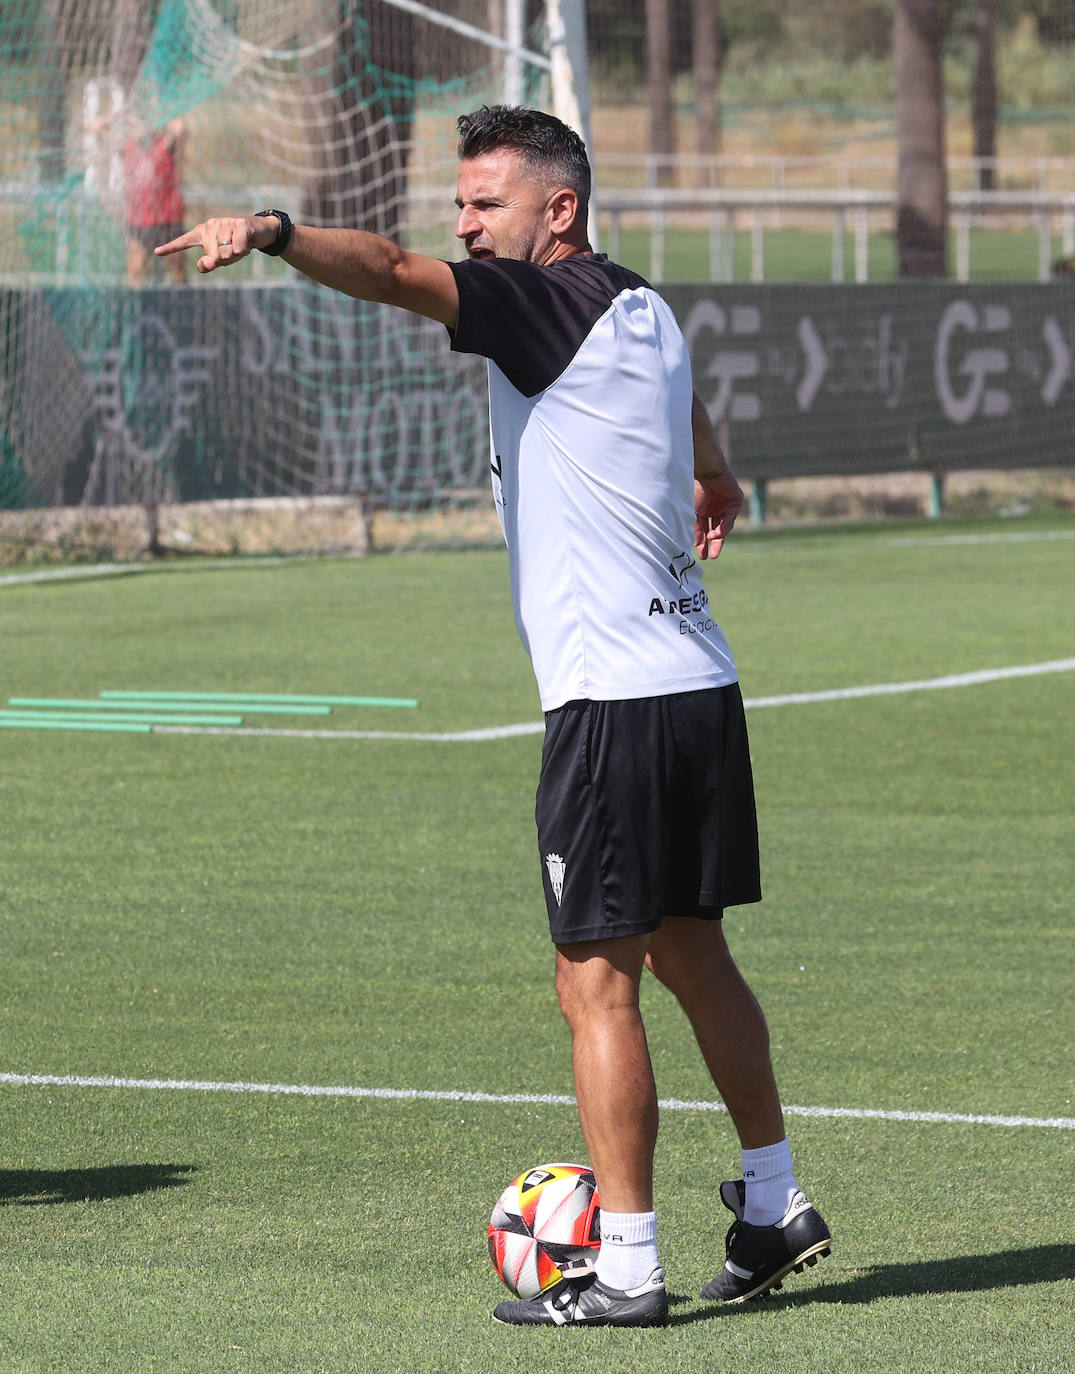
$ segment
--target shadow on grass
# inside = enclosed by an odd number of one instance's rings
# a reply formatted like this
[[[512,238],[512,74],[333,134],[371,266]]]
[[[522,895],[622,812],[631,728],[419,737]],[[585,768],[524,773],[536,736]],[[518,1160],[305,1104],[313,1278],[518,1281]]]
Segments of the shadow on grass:
[[[983,1291],[1075,1278],[1075,1246],[1058,1244],[979,1255],[962,1256],[916,1263],[871,1266],[860,1276],[839,1283],[821,1283],[808,1294],[790,1293],[784,1301],[789,1305],[797,1305],[809,1300],[846,1303],[865,1302],[892,1296],[914,1296],[934,1293]]]
[[[940,1260],[871,1266],[848,1280],[818,1284],[801,1292],[777,1292],[762,1300],[734,1307],[709,1305],[703,1309],[678,1313],[670,1319],[674,1325],[778,1308],[797,1307],[812,1303],[845,1304],[868,1303],[894,1297],[995,1290],[1075,1278],[1075,1245],[1058,1244],[981,1255],[959,1256]]]
[[[159,1189],[181,1186],[189,1181],[188,1176],[194,1172],[194,1166],[173,1164],[129,1164],[70,1170],[0,1170],[0,1204],[29,1205],[98,1201],[134,1195]]]

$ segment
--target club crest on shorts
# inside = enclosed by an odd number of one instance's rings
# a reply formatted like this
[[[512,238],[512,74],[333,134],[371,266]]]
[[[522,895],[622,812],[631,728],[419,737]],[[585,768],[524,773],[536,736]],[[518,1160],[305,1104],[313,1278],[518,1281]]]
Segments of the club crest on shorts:
[[[551,853],[545,856],[545,861],[552,887],[558,906],[561,904],[565,869],[565,865],[561,855]]]

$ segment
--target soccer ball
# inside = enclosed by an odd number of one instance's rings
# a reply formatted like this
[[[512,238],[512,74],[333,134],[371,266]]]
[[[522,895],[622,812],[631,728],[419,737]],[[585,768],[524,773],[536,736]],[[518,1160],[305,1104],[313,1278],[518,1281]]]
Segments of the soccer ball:
[[[503,1283],[520,1298],[533,1298],[568,1275],[577,1276],[591,1272],[595,1265],[600,1244],[600,1203],[594,1175],[589,1167],[574,1164],[554,1163],[533,1168],[516,1178],[502,1193],[492,1213],[487,1232],[492,1263]]]

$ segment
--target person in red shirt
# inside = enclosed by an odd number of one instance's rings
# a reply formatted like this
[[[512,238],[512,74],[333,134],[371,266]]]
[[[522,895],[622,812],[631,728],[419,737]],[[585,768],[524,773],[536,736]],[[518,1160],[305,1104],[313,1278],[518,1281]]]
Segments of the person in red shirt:
[[[155,245],[182,232],[185,213],[180,181],[179,166],[185,129],[182,119],[173,119],[160,129],[147,128],[126,141],[123,149],[126,210],[127,274],[129,285],[137,288],[144,283],[153,260],[153,249]],[[167,260],[173,280],[181,284],[187,279],[182,254]]]

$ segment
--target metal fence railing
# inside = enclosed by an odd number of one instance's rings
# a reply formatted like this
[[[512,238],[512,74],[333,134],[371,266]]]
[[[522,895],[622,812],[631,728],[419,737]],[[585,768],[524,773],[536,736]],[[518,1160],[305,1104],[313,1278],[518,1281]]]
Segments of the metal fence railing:
[[[768,219],[778,213],[784,225],[796,214],[823,214],[831,220],[832,244],[831,277],[835,283],[847,280],[846,244],[849,233],[852,239],[852,279],[857,282],[869,281],[869,237],[872,226],[882,221],[889,231],[895,223],[896,203],[893,191],[832,189],[667,188],[609,189],[601,186],[597,206],[603,248],[617,258],[626,221],[650,230],[651,280],[665,280],[667,233],[672,226],[704,223],[709,229],[711,280],[728,281],[734,278],[732,251],[738,227],[747,226],[751,239],[751,281],[765,281],[765,242]],[[1032,226],[1038,232],[1038,279],[1048,280],[1052,271],[1055,237],[1059,234],[1064,256],[1075,254],[1075,192],[953,190],[949,194],[949,213],[956,244],[956,280],[967,281],[971,273],[971,229],[992,224],[1011,228]]]

